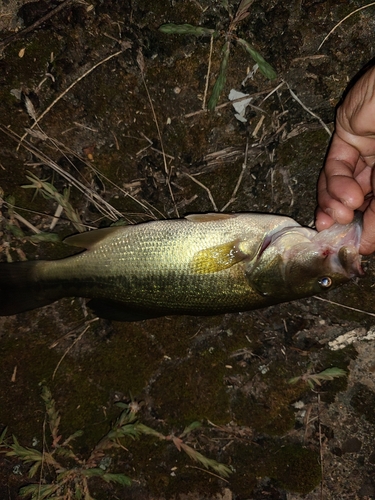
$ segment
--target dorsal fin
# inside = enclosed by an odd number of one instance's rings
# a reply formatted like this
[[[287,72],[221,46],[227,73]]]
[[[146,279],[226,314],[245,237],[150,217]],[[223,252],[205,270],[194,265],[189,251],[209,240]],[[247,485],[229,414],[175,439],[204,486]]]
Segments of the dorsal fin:
[[[127,226],[114,226],[116,227],[111,227],[99,229],[67,237],[64,241],[64,243],[81,248],[89,249],[102,242],[105,238],[109,236],[113,236],[117,232],[123,231]]]
[[[186,219],[192,222],[199,222],[197,223],[205,222],[221,220],[224,220],[237,217],[236,216],[236,214],[216,213],[208,213],[204,214],[192,214],[185,216]]]

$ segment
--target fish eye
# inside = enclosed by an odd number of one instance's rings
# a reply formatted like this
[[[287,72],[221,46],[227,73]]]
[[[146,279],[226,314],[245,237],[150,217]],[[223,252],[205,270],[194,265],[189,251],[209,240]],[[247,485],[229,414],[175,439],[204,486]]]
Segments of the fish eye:
[[[318,280],[319,285],[323,288],[329,288],[332,284],[332,279],[328,277],[323,277]]]

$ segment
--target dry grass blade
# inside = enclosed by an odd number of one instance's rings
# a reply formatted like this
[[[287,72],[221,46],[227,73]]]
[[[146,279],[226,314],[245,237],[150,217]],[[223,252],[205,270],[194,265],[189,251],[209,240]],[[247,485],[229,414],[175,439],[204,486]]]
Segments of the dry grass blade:
[[[41,114],[34,122],[29,129],[33,129],[52,108],[58,102],[80,81],[87,76],[98,67],[105,63],[111,59],[120,55],[126,50],[131,47],[131,43],[129,42],[123,46],[125,47],[119,51],[108,56],[94,65],[90,69],[85,72],[78,78],[53,101]],[[26,138],[27,134],[26,132],[20,139],[21,142]]]
[[[56,374],[62,362],[66,356],[77,343],[81,340],[83,336],[87,331],[90,327],[90,325],[87,325],[86,327],[74,341],[65,351],[61,358],[60,359],[54,371],[52,376],[52,380],[54,380]],[[97,319],[99,318],[94,318]]]
[[[185,175],[191,179],[194,182],[201,187],[206,191],[211,202],[214,210],[216,213],[218,210],[218,209],[211,192],[209,188],[199,181],[189,174],[185,173]]]
[[[31,153],[43,163],[51,168],[58,173],[72,185],[86,196],[96,207],[103,215],[113,221],[115,221],[122,217],[122,214],[111,205],[103,199],[100,195],[90,188],[86,186],[79,181],[72,175],[61,167],[41,151],[33,146],[32,144],[27,141],[22,141],[22,146]],[[9,136],[17,140],[21,138],[18,135],[12,131],[0,126],[0,130]]]
[[[242,0],[238,8],[235,16],[231,23],[230,27],[230,31],[231,30],[235,29],[236,25],[245,19],[250,13],[249,9],[254,1],[255,0]]]
[[[206,110],[206,102],[208,90],[210,74],[211,70],[212,57],[213,49],[213,36],[211,36],[210,41],[210,48],[208,64],[206,78],[203,100],[202,105],[202,110]]]
[[[140,69],[142,80],[147,94],[153,117],[156,127],[159,139],[161,146],[163,160],[166,177],[166,181],[171,198],[174,205],[175,212],[178,218],[179,214],[170,181],[171,174],[171,170],[167,164],[165,150],[161,132],[158,120],[156,114],[154,106],[146,82],[144,74],[145,67],[143,55],[139,50],[137,58],[137,62]]]
[[[319,46],[317,50],[320,50],[323,45],[332,33],[345,21],[353,15],[358,12],[362,10],[372,6],[375,5],[375,2],[370,2],[372,3],[363,6],[356,9],[346,16],[330,30],[330,31],[323,40]]]
[[[201,36],[214,36],[218,35],[216,30],[207,28],[199,26],[194,26],[190,24],[183,24],[167,23],[169,24],[164,24],[159,27],[159,31],[163,33],[169,34],[188,35],[193,35],[198,37]]]
[[[63,0],[62,2],[46,14],[37,20],[29,26],[16,33],[11,35],[0,42],[0,54],[4,48],[11,43],[19,40],[24,37],[29,33],[35,30],[49,19],[57,14],[62,10],[68,5],[75,0]],[[4,3],[7,4],[6,0]]]
[[[70,160],[69,156],[77,158],[81,162],[89,169],[94,172],[97,177],[100,178],[103,184],[107,183],[120,192],[124,197],[128,197],[136,203],[153,219],[157,218],[154,213],[155,211],[160,217],[165,218],[165,215],[156,208],[144,200],[140,201],[129,193],[129,192],[122,188],[102,173],[99,169],[95,168],[93,164],[87,161],[82,157],[80,156],[74,151],[55,139],[48,138],[52,144],[65,158],[72,167],[75,168],[74,163]]]
[[[374,317],[375,317],[375,313],[373,313],[363,310],[348,306],[320,297],[316,296],[313,296],[313,298],[341,307],[352,311],[368,315]]]
[[[312,110],[305,105],[293,91],[289,86],[288,83],[284,82],[286,85],[291,95],[295,101],[299,103],[302,108],[306,110],[309,114],[318,120],[322,126],[326,131],[328,134],[330,138],[332,134],[328,127],[319,116],[315,114]]]
[[[73,207],[69,201],[70,188],[65,188],[62,195],[57,190],[52,184],[45,181],[41,180],[30,172],[26,177],[31,183],[30,185],[24,185],[20,187],[27,189],[34,189],[39,192],[47,199],[51,199],[57,201],[58,207],[62,207],[65,211],[68,218],[78,232],[84,232],[86,229],[80,218],[79,214]]]
[[[239,176],[231,197],[227,203],[221,208],[220,212],[224,212],[236,199],[236,197],[237,193],[242,181],[247,165],[248,153],[249,145],[249,141],[247,138],[245,154],[245,158],[242,167],[241,172]]]

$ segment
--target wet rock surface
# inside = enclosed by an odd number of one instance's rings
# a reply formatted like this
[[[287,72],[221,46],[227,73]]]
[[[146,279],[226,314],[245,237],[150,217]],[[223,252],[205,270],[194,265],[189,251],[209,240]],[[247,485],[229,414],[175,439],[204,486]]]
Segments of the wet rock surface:
[[[371,43],[375,23],[371,6],[348,17],[362,2],[330,1],[286,2],[254,0],[248,16],[236,26],[236,35],[249,43],[276,69],[277,77],[271,81],[258,71],[249,77],[255,61],[235,40],[231,46],[225,86],[214,112],[204,111],[222,61],[222,48],[231,18],[221,1],[137,1],[129,2],[4,2],[1,7],[0,118],[1,260],[60,258],[72,251],[60,241],[83,228],[105,227],[119,219],[136,222],[197,212],[228,211],[262,211],[289,215],[303,224],[312,224],[316,201],[315,188],[333,126],[334,110],[350,80],[373,57]],[[41,451],[44,443],[51,446],[40,383],[48,385],[61,415],[60,431],[65,438],[81,428],[85,433],[70,444],[80,460],[86,460],[121,412],[116,403],[137,402],[138,421],[168,438],[147,434],[121,440],[122,448],[111,448],[104,453],[111,473],[123,473],[134,481],[128,487],[94,478],[88,480],[92,498],[163,499],[345,499],[374,497],[375,374],[374,317],[361,311],[374,313],[373,294],[374,261],[366,257],[366,277],[324,296],[329,302],[312,298],[253,312],[212,317],[167,317],[130,324],[95,319],[83,299],[65,299],[48,307],[0,320],[0,353],[1,357],[0,432],[8,427],[1,453],[15,435],[22,446]],[[0,454],[0,498],[16,499],[24,484],[58,481],[52,468],[29,479],[27,466],[20,459]],[[165,23],[189,24],[219,31],[210,45],[210,37],[161,33],[158,28]],[[226,479],[178,449],[176,437],[196,452],[231,467],[232,473]],[[227,97],[231,88],[253,97],[239,122]],[[330,380],[314,376],[336,366],[347,374]],[[184,429],[197,420],[203,425],[183,435]],[[239,3],[228,2],[233,20]],[[42,196],[43,183],[54,188],[47,196]],[[72,176],[71,181],[56,171],[56,165]],[[85,188],[82,192],[72,185],[74,178]],[[23,189],[38,179],[37,189]]]

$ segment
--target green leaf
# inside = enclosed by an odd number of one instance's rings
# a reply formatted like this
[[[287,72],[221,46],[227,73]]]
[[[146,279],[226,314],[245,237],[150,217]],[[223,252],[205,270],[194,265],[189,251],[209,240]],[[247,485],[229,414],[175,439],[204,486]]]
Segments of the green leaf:
[[[193,422],[188,426],[185,428],[183,432],[180,436],[180,438],[181,438],[187,435],[192,431],[202,426],[202,423],[198,421],[194,421],[196,422]]]
[[[264,58],[246,41],[238,37],[237,42],[244,47],[246,51],[250,54],[254,61],[257,63],[262,74],[271,80],[275,79],[277,76],[276,72],[270,64],[266,62]]]
[[[83,492],[79,484],[75,484],[75,499],[77,500],[81,500],[83,497]]]
[[[59,485],[55,485],[51,484],[42,485],[38,483],[39,484],[32,484],[22,487],[19,492],[22,497],[26,497],[32,494],[32,500],[43,500],[50,497],[53,493],[59,489]]]
[[[55,450],[56,457],[57,456],[68,458],[76,459],[76,455],[74,454],[73,450],[63,447],[67,444],[65,443],[59,447],[58,446]]]
[[[28,476],[31,478],[33,478],[37,472],[40,466],[41,466],[41,462],[35,462],[30,469],[28,473]]]
[[[226,9],[228,13],[230,13],[230,9],[229,5],[228,0],[220,0],[221,5],[225,8],[225,11]]]
[[[117,402],[114,404],[118,407],[126,410],[129,409],[129,404],[122,402]],[[115,222],[117,223],[112,224],[111,227],[113,226],[120,225],[119,223],[118,222],[120,221]],[[121,220],[121,225],[123,225],[124,225],[124,222],[122,221]]]
[[[71,475],[72,471],[70,468],[70,470],[64,469],[65,470],[60,470],[62,471],[58,473],[56,479],[56,484],[63,483],[65,478],[67,478]]]
[[[138,433],[139,434],[149,435],[154,436],[159,438],[164,439],[164,435],[157,431],[153,429],[152,428],[140,423],[137,423],[135,426],[136,430]]]
[[[5,436],[7,432],[7,427],[5,427],[2,432],[0,436],[0,445],[4,445],[5,437]]]
[[[309,379],[307,380],[311,388],[313,388],[313,385],[314,383],[320,386],[321,386],[321,381],[320,383],[319,376],[317,375],[310,374]]]
[[[6,228],[11,231],[12,235],[17,238],[24,238],[24,232],[17,226],[13,224],[6,224]]]
[[[221,93],[224,88],[226,80],[227,69],[228,65],[230,48],[230,42],[228,41],[223,45],[222,52],[222,59],[219,71],[218,77],[215,83],[207,106],[210,111],[214,110],[216,106]]]
[[[107,435],[107,439],[113,440],[125,437],[125,436],[129,436],[133,438],[135,438],[139,436],[139,432],[136,430],[135,425],[131,424],[127,424],[123,426],[123,427],[109,431]]]
[[[35,462],[41,462],[43,457],[41,452],[37,450],[29,448],[22,447],[15,436],[13,436],[13,443],[10,448],[13,450],[6,453],[7,456],[16,456],[26,463]]]
[[[15,197],[12,195],[10,195],[5,198],[6,203],[10,206],[7,208],[12,208],[15,204]]]
[[[210,458],[206,457],[189,446],[183,443],[179,443],[181,448],[191,459],[201,464],[208,469],[210,468],[223,477],[228,477],[233,471],[227,466]]]
[[[89,469],[82,469],[82,474],[86,477],[99,477],[103,476],[105,472],[102,469],[98,468],[91,468]]]
[[[198,26],[194,26],[189,24],[181,24],[167,23],[169,24],[164,24],[159,27],[159,31],[168,34],[190,35],[199,36],[216,36],[218,33],[213,29],[206,28]]]
[[[339,377],[346,376],[346,371],[336,367],[332,367],[322,371],[323,372],[318,373],[317,376],[321,380],[332,380]]]
[[[119,474],[113,473],[107,473],[102,476],[102,479],[106,481],[107,482],[113,482],[119,484],[123,486],[131,486],[132,482],[131,478],[123,474],[117,473]]]
[[[288,381],[289,384],[295,384],[302,379],[301,378],[300,376],[295,376],[297,377],[290,378]]]
[[[84,431],[82,430],[78,430],[69,436],[64,442],[64,446],[70,442],[78,437],[82,436],[84,433]]]
[[[39,242],[59,242],[60,240],[59,235],[56,233],[48,233],[40,232],[42,233],[35,234],[29,237],[29,240],[36,243]]]

